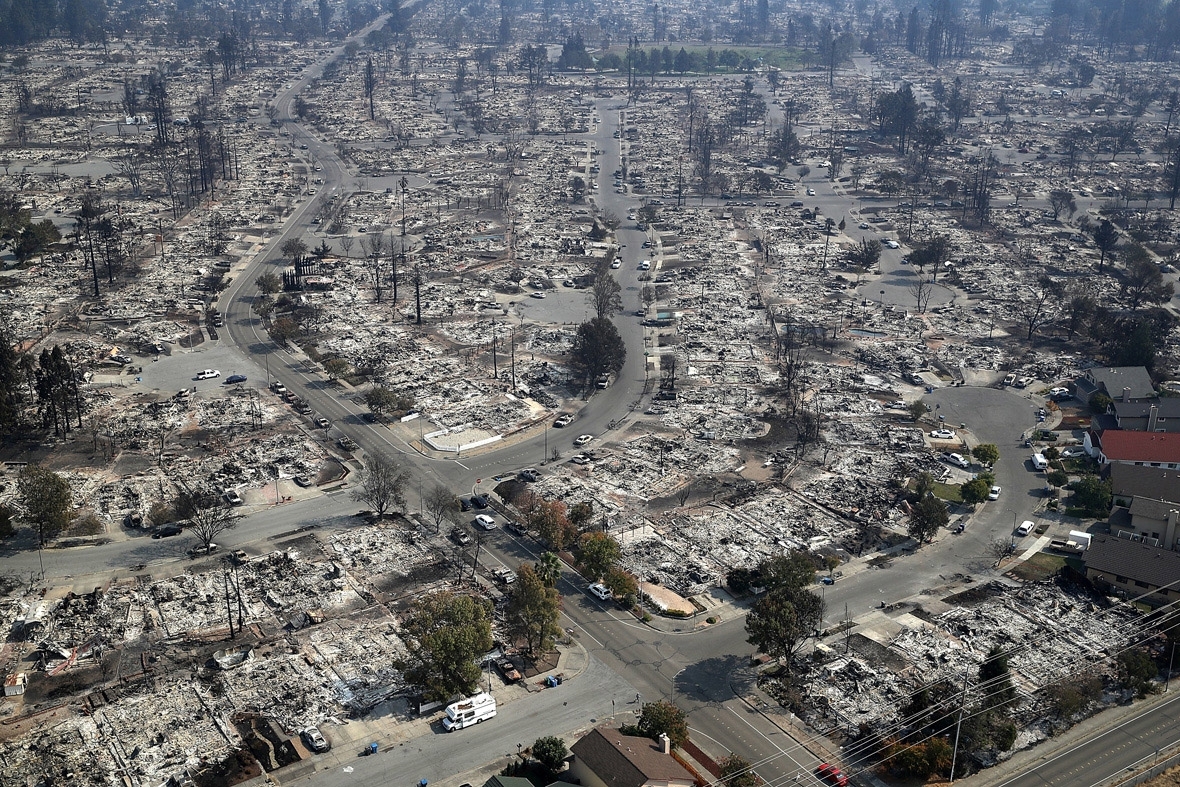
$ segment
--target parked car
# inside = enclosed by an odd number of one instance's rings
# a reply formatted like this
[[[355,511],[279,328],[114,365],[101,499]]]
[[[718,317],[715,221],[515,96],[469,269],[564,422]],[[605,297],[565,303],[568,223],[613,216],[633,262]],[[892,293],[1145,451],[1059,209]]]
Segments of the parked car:
[[[315,418],[313,422],[316,427],[325,429],[330,428],[331,425],[329,420],[324,417],[320,416]]]
[[[473,523],[474,524],[482,529],[487,530],[495,529],[497,525],[494,519],[490,515],[484,514],[479,514],[474,518]]]
[[[178,535],[183,532],[182,526],[178,524],[165,524],[157,527],[151,532],[151,537],[155,539],[163,538]]]
[[[221,371],[214,369],[206,369],[196,373],[195,379],[198,380],[214,379],[221,376]]]
[[[1067,398],[1071,396],[1069,389],[1065,387],[1054,387],[1049,390],[1048,394],[1049,398],[1055,400]]]
[[[243,383],[247,381],[247,375],[235,374],[226,378],[224,382],[226,384],[238,384]]]
[[[227,502],[228,502],[232,505],[242,505],[244,501],[238,492],[234,489],[230,488],[226,488],[223,492],[223,496]]]
[[[557,417],[554,422],[554,427],[560,428],[564,427],[573,422],[574,418],[573,414],[565,413]]]
[[[315,726],[302,731],[301,736],[304,742],[313,752],[320,753],[328,751],[330,746],[319,730]]]
[[[530,297],[537,299],[542,299],[546,298],[546,293],[539,291],[535,291],[530,293]]]
[[[895,241],[891,239],[887,239],[882,242],[887,248],[892,249],[897,249],[901,246]]]
[[[600,600],[605,601],[609,600],[614,596],[611,590],[600,583],[594,583],[588,586],[588,591]]]
[[[579,465],[583,465],[588,464],[592,461],[587,455],[583,454],[576,454],[571,460],[574,464]]]
[[[870,229],[870,225],[866,222],[862,222],[858,225],[860,229],[865,230]]]
[[[477,509],[485,509],[489,507],[489,501],[487,495],[480,494],[474,495],[470,498],[470,502],[473,507]]]
[[[471,538],[466,532],[457,527],[450,530],[450,537],[456,542],[461,545],[470,544]]]
[[[1002,490],[1001,486],[997,485],[992,485],[989,491],[988,500],[992,501],[996,500],[1000,497]]]
[[[522,536],[526,535],[526,530],[524,526],[518,522],[511,520],[505,524],[505,530],[515,535]]]
[[[1003,386],[1010,386],[1014,385],[1017,379],[1017,374],[1011,373],[1006,375],[1002,383]]]
[[[286,386],[282,383],[278,381],[275,381],[270,384],[270,388],[274,393],[279,394],[285,394],[287,390]]]
[[[313,481],[307,476],[300,475],[294,477],[294,481],[298,486],[306,488],[313,485]]]
[[[593,440],[595,436],[588,434],[582,434],[573,441],[574,445],[579,447],[587,444]]]
[[[930,438],[938,440],[951,440],[955,438],[955,434],[953,430],[945,429],[938,429],[930,432]]]
[[[621,259],[617,258],[610,263],[610,268],[615,269],[621,268],[622,263]]]
[[[339,446],[346,451],[354,451],[359,449],[359,445],[349,437],[344,436],[337,441]]]
[[[896,400],[891,402],[886,406],[890,409],[908,409],[909,405],[903,400]]]
[[[470,501],[466,498],[460,498],[458,499],[460,510],[463,512],[468,512],[472,509]]]
[[[1038,452],[1031,455],[1030,460],[1035,471],[1042,471],[1048,468],[1048,461],[1042,453]]]
[[[1087,455],[1084,448],[1079,446],[1062,449],[1059,455],[1064,458],[1079,458]]]
[[[651,266],[650,262],[646,260],[639,262],[638,269],[644,271],[649,270]]]
[[[961,454],[955,453],[944,453],[941,458],[947,462],[958,467],[965,469],[969,467],[969,463]]]
[[[1024,520],[1015,532],[1016,536],[1021,537],[1027,536],[1035,527],[1035,522],[1028,520]]]
[[[189,555],[192,557],[199,557],[211,554],[219,548],[216,543],[211,543],[206,546],[202,545],[194,547],[189,550]]]
[[[519,480],[526,482],[535,482],[539,480],[541,474],[536,469],[528,468],[519,472],[518,475]]]

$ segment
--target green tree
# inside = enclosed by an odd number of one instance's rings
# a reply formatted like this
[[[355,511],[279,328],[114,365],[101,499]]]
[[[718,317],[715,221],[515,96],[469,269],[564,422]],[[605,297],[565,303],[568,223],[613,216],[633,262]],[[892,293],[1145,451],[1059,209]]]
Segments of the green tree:
[[[921,542],[931,540],[938,530],[949,522],[949,514],[945,503],[932,495],[926,495],[913,507],[908,528],[909,535]]]
[[[718,764],[720,772],[719,777],[722,783],[728,787],[756,787],[759,783],[758,777],[754,772],[752,764],[744,758],[734,753],[730,753],[727,757],[723,758]]]
[[[0,504],[0,540],[5,540],[15,535],[15,521],[18,513],[10,506],[6,504]]]
[[[616,374],[622,369],[626,356],[626,348],[614,324],[607,318],[596,317],[591,320],[583,323],[578,327],[571,352],[571,361],[586,387],[603,374],[612,373]]]
[[[351,364],[345,359],[338,357],[332,357],[324,360],[321,363],[330,380],[334,380],[347,375],[351,368]]]
[[[617,541],[606,533],[597,532],[582,534],[575,557],[578,570],[581,574],[592,582],[597,581],[606,574],[608,570],[616,564],[621,556],[621,549]]]
[[[1056,487],[1061,487],[1068,483],[1068,476],[1063,470],[1053,470],[1046,475],[1046,478],[1048,483]]]
[[[277,342],[284,344],[298,337],[302,334],[302,328],[298,322],[293,318],[289,316],[283,316],[274,320],[269,329],[271,337]]]
[[[990,709],[1000,708],[1013,702],[1016,698],[1016,690],[1011,674],[1008,658],[1001,646],[993,645],[980,668],[979,675],[980,684],[977,688],[982,694],[981,702],[984,707]]]
[[[982,477],[978,477],[960,485],[960,494],[964,503],[971,505],[975,505],[986,501],[990,490],[990,481]]]
[[[460,596],[445,591],[424,596],[413,607],[401,633],[409,655],[400,666],[408,681],[421,689],[428,699],[444,702],[455,696],[468,696],[474,692],[480,680],[481,670],[478,658],[492,648],[491,604],[488,600],[471,596]]]
[[[1134,243],[1127,245],[1123,254],[1125,269],[1121,290],[1133,309],[1138,309],[1143,303],[1154,305],[1169,301],[1173,294],[1173,283],[1164,281],[1162,272],[1149,253],[1141,244]]]
[[[67,527],[72,517],[72,493],[68,481],[49,469],[37,464],[29,464],[20,473],[17,486],[24,516],[37,533],[41,547]]]
[[[556,774],[562,767],[569,752],[563,740],[555,736],[546,736],[536,740],[531,748],[532,756],[552,775]]]
[[[309,247],[301,239],[291,238],[284,242],[280,247],[280,253],[286,258],[290,259],[292,263],[297,265],[302,262],[309,251]]]
[[[561,559],[557,554],[551,551],[547,551],[542,553],[539,560],[534,564],[534,568],[537,574],[546,586],[552,588],[556,588],[558,582],[561,574]]]
[[[773,556],[765,559],[758,566],[758,584],[769,590],[784,588],[792,591],[806,587],[815,581],[816,565],[810,554],[802,550],[791,550],[785,554]]]
[[[989,467],[995,465],[1001,457],[997,446],[993,444],[979,444],[972,449],[972,456],[982,464]]]
[[[790,663],[809,637],[815,633],[822,619],[823,607],[821,598],[816,594],[807,590],[779,587],[764,594],[753,606],[746,618],[747,641],[771,657]]]
[[[367,407],[373,412],[379,415],[388,416],[401,411],[407,411],[413,408],[414,404],[413,398],[381,386],[375,386],[364,393],[364,400]]]
[[[1097,475],[1087,474],[1071,486],[1074,493],[1074,504],[1090,516],[1099,517],[1106,517],[1110,512],[1112,495],[1110,481],[1103,481]]]
[[[255,282],[261,292],[265,295],[273,295],[279,292],[283,286],[280,277],[274,273],[269,272],[260,275],[256,278]]]
[[[531,655],[552,650],[555,638],[562,632],[559,622],[561,598],[555,588],[548,586],[531,566],[522,565],[517,572],[517,580],[513,585],[506,612],[507,630],[516,641],[524,641],[527,653]]]
[[[673,704],[665,701],[643,704],[637,726],[641,734],[654,740],[658,740],[660,734],[666,734],[673,745],[679,747],[688,741],[689,736],[686,715],[683,711]]]
[[[410,475],[395,461],[386,459],[378,454],[369,454],[366,459],[366,465],[359,484],[352,493],[352,499],[366,504],[382,518],[387,511],[404,508],[406,502],[405,489]]]
[[[568,514],[568,518],[571,524],[576,528],[580,529],[588,524],[593,516],[594,511],[592,501],[587,500],[576,503],[570,508]]]
[[[1132,648],[1119,653],[1117,660],[1120,679],[1128,688],[1133,689],[1140,697],[1152,692],[1152,686],[1151,681],[1158,675],[1158,669],[1150,654],[1143,648]]]

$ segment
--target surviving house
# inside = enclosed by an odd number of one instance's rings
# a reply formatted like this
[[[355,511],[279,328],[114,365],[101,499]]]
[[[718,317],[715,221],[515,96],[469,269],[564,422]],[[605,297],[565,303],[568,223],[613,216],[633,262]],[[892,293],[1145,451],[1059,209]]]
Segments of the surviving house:
[[[1142,401],[1116,401],[1109,407],[1118,429],[1133,431],[1164,432],[1173,433],[1180,432],[1180,398],[1169,397]]]
[[[1115,535],[1095,535],[1084,557],[1087,578],[1096,585],[1151,604],[1171,603],[1180,598],[1180,553],[1128,538],[1121,538]]]
[[[1136,496],[1169,501],[1180,501],[1180,471],[1164,468],[1130,464],[1117,463],[1109,465],[1109,478],[1111,482],[1114,505],[1129,506],[1132,499]]]
[[[1113,535],[1147,543],[1151,545],[1171,549],[1180,548],[1180,533],[1177,528],[1177,521],[1180,516],[1180,504],[1168,501],[1138,496],[1133,496],[1128,506],[1117,506],[1113,509],[1108,522]]]
[[[1106,465],[1117,463],[1175,470],[1180,468],[1180,433],[1144,432],[1120,430],[1106,430],[1098,437],[1097,456],[1100,463]]]
[[[1111,400],[1128,402],[1156,398],[1156,393],[1146,369],[1141,366],[1129,366],[1125,367],[1097,367],[1087,370],[1074,381],[1075,397],[1087,403],[1096,393],[1106,394]]]
[[[665,735],[657,742],[645,737],[623,735],[617,729],[599,728],[588,733],[571,746],[573,757],[567,779],[588,787],[693,787],[694,779],[691,773],[672,757],[670,743]]]

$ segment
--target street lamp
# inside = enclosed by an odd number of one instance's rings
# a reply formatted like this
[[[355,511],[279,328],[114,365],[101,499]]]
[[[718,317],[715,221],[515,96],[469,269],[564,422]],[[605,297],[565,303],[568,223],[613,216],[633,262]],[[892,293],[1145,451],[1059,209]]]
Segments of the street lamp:
[[[673,705],[675,704],[676,686],[676,678],[687,669],[687,667],[683,667],[674,674],[671,680],[670,688],[669,701]]]

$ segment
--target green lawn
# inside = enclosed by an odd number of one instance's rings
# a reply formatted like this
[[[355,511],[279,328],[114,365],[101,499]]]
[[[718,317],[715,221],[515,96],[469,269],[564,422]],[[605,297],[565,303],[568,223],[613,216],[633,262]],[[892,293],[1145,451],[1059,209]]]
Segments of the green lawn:
[[[954,484],[947,484],[935,481],[933,485],[933,492],[935,496],[947,502],[962,503],[961,490],[960,485]]]
[[[1055,574],[1066,565],[1066,558],[1042,552],[1038,552],[1028,559],[1014,566],[1008,573],[1017,578],[1030,581],[1035,581],[1045,579]]]

